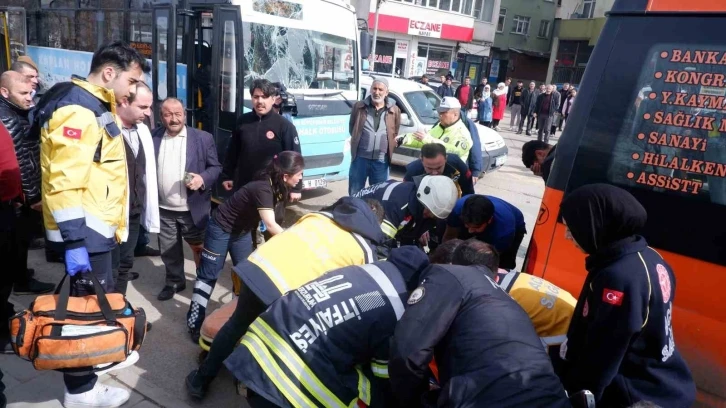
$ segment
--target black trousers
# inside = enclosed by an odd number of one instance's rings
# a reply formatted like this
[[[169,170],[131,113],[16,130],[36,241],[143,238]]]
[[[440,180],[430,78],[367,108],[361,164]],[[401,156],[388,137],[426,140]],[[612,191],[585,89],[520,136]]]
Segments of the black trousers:
[[[4,261],[9,263],[0,268],[0,320],[5,323],[0,325],[0,338],[9,336],[9,328],[7,321],[14,313],[13,305],[8,301],[12,291],[15,280],[15,276],[18,272],[17,261],[17,215],[12,203],[0,203],[0,256]]]
[[[113,267],[114,289],[116,293],[126,294],[130,275],[130,270],[133,266],[134,262],[134,254],[139,236],[140,232],[141,215],[137,214],[129,217],[128,235],[127,241],[117,246],[113,253]]]
[[[0,370],[0,408],[6,408],[7,400],[4,394],[5,386],[2,381],[3,375],[2,370]]]
[[[14,281],[16,285],[27,285],[30,278],[28,274],[28,252],[30,243],[34,236],[34,232],[36,229],[36,218],[33,210],[26,206],[24,206],[16,210],[17,218],[16,241],[16,251],[15,279]]]
[[[525,228],[516,232],[511,246],[505,250],[501,251],[500,258],[499,267],[505,269],[510,270],[516,268],[516,259],[519,248],[524,237],[526,233]]]
[[[266,309],[265,305],[246,285],[242,284],[236,308],[229,320],[223,326],[213,340],[208,356],[199,368],[199,372],[203,377],[212,378],[216,376],[221,368],[225,359],[230,356],[252,322]]]
[[[112,251],[107,252],[89,254],[89,258],[92,272],[97,278],[106,292],[111,293],[114,289],[114,285],[112,263]],[[65,385],[70,394],[78,394],[90,391],[94,387],[98,377],[95,373],[88,373],[90,367],[77,369],[72,372],[68,372],[64,373],[64,379]],[[85,274],[78,274],[71,278],[71,296],[83,296],[95,293],[92,280]]]

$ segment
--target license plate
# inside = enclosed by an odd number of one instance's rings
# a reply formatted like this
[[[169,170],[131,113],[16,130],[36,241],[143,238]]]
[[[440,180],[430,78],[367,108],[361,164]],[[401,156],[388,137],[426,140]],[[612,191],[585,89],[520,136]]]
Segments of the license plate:
[[[503,166],[506,162],[508,157],[505,154],[504,156],[500,156],[495,158],[495,166],[498,167]]]
[[[312,189],[326,187],[327,185],[327,180],[323,179],[324,178],[321,178],[317,179],[303,180],[303,189]]]

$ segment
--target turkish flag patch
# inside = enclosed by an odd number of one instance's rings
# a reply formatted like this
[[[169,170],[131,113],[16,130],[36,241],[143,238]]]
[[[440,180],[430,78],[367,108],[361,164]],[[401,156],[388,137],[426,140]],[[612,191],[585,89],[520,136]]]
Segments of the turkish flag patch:
[[[74,128],[68,127],[63,127],[63,136],[68,138],[75,139],[81,139],[82,132],[81,129]]]
[[[603,296],[602,301],[613,305],[618,306],[622,305],[624,294],[623,292],[605,288],[603,292]]]

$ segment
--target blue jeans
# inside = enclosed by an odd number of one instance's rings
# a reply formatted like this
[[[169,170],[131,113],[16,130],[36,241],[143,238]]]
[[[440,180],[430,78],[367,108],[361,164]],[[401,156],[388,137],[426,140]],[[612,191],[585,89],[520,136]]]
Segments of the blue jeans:
[[[233,265],[246,260],[252,251],[252,236],[250,231],[231,233],[225,232],[212,215],[207,226],[201,257],[191,303],[187,316],[187,324],[189,329],[195,331],[199,330],[204,319],[207,305],[220,273],[224,269],[227,253],[231,254]]]
[[[356,157],[351,163],[349,174],[349,195],[353,196],[365,187],[367,179],[369,185],[375,185],[387,181],[389,174],[389,166],[388,157],[378,160],[368,159],[360,157]]]

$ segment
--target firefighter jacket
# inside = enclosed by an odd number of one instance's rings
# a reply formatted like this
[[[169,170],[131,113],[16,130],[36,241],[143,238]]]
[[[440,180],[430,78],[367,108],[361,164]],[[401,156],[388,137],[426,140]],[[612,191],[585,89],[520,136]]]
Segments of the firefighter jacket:
[[[343,197],[332,206],[320,212],[305,215],[296,223],[257,249],[244,261],[235,266],[234,270],[259,299],[268,305],[289,291],[293,290],[331,270],[345,266],[366,264],[376,261],[377,245],[383,238],[376,216],[364,201],[349,197]]]
[[[40,188],[41,174],[39,163],[39,159],[40,141],[35,134],[35,138],[31,138],[29,133],[30,127],[28,116],[29,112],[17,106],[4,97],[0,96],[0,121],[8,131],[13,140],[16,156],[20,167],[24,202],[28,206],[36,203],[41,200]]]
[[[116,101],[112,90],[91,84],[79,77],[74,77],[71,82],[57,84],[42,97],[31,116],[31,133],[39,131],[41,143],[42,195],[44,221],[47,238],[53,244],[61,245],[68,249],[85,246],[90,253],[111,251],[116,244],[126,240],[127,232],[127,172],[124,142],[116,116]]]
[[[455,183],[459,197],[475,193],[472,177],[472,173],[464,162],[457,156],[453,154],[447,154],[445,167],[441,175],[447,176]],[[410,163],[406,167],[406,171],[403,181],[414,181],[414,177],[419,176],[425,176],[426,172],[421,158]]]
[[[356,407],[359,401],[367,406],[385,407],[387,401],[392,401],[387,366],[389,343],[397,322],[403,314],[409,288],[415,287],[420,273],[428,264],[427,256],[420,250],[411,246],[392,250],[388,261],[333,270],[289,293],[275,302],[253,323],[237,349],[225,362],[230,371],[250,389],[280,407]]]
[[[498,283],[528,314],[541,341],[546,348],[559,346],[566,340],[567,332],[577,301],[570,293],[540,278],[524,273],[511,272],[503,274],[498,274],[499,278]]]
[[[391,180],[368,187],[359,192],[354,196],[364,199],[371,198],[380,201],[385,211],[385,218],[381,225],[381,229],[388,238],[398,241],[402,244],[413,245],[421,234],[434,225],[434,221],[427,222],[423,215],[424,207],[418,200],[416,196],[418,185],[422,177],[414,177],[414,181],[408,182],[402,182]]]
[[[465,123],[460,119],[453,124],[444,128],[440,123],[434,126],[428,133],[424,140],[420,141],[416,139],[413,134],[409,134],[405,135],[402,145],[407,147],[420,148],[425,144],[430,143],[436,143],[443,144],[446,148],[446,152],[458,155],[466,163],[469,157],[469,153],[473,143],[471,134]]]
[[[389,366],[391,385],[401,403],[418,401],[429,388],[429,364],[435,355],[441,387],[437,407],[539,407],[556,408],[572,407],[527,314],[488,276],[490,272],[483,266],[432,265],[421,273],[422,284],[412,292],[407,302],[406,312],[397,325],[391,343]]]

